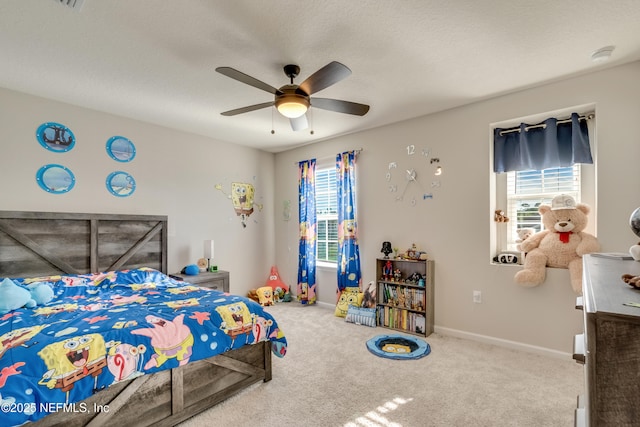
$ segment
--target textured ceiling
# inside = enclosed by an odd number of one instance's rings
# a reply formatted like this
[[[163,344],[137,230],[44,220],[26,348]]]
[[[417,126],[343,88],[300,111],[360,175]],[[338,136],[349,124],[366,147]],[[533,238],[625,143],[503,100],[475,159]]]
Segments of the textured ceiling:
[[[51,0],[1,0],[0,5],[0,86],[76,105],[273,152],[424,115],[544,83],[640,59],[640,1],[636,0],[391,0],[85,0],[78,11]],[[371,105],[368,115],[359,117],[311,108],[312,130],[293,132],[286,120],[270,107],[231,117],[220,116],[223,111],[273,100],[273,95],[216,73],[214,68],[227,65],[278,88],[289,82],[281,68],[290,62],[302,68],[296,84],[334,59],[350,67],[352,75],[315,95],[319,97],[340,99]],[[616,47],[609,62],[592,63],[590,53],[608,44]]]

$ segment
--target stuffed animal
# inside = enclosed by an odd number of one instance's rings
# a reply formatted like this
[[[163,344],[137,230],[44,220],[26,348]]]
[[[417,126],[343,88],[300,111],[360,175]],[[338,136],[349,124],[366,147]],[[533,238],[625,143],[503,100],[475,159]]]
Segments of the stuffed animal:
[[[42,282],[33,282],[26,286],[31,295],[32,299],[35,301],[37,305],[43,305],[48,303],[54,298],[54,294],[53,290],[50,285]]]
[[[270,275],[264,286],[272,287],[273,293],[273,297],[275,302],[279,302],[284,300],[286,295],[289,293],[289,288],[280,278],[278,270],[276,266],[272,266],[270,271]]]
[[[560,195],[553,198],[551,205],[540,205],[538,210],[541,215],[545,229],[531,236],[520,244],[522,251],[527,252],[522,270],[516,273],[514,278],[516,283],[525,286],[537,286],[545,280],[547,267],[568,268],[573,290],[579,294],[582,288],[582,255],[599,251],[599,244],[594,236],[583,231],[587,226],[590,209],[588,205],[580,203],[576,204],[575,200],[569,195]]]
[[[517,248],[517,250],[522,252],[521,246],[520,243],[521,243],[536,232],[534,228],[520,228],[516,230],[516,231],[518,235],[518,239],[514,242],[518,243]]]
[[[634,288],[640,288],[640,276],[635,276],[631,274],[623,274],[622,277],[623,282]]]
[[[505,222],[509,222],[509,218],[505,215],[504,211],[497,209],[499,210],[495,210],[494,215],[494,221],[497,222],[501,223]]]
[[[0,314],[5,314],[9,312],[23,307],[32,308],[36,306],[36,302],[32,297],[30,292],[26,289],[18,285],[9,278],[5,278],[0,284]]]
[[[260,305],[265,306],[269,306],[273,305],[273,289],[269,286],[263,286],[265,287],[261,287],[256,290],[256,294],[258,295]]]
[[[252,300],[259,303],[259,298],[257,293],[257,289],[252,289],[247,293],[247,297]]]

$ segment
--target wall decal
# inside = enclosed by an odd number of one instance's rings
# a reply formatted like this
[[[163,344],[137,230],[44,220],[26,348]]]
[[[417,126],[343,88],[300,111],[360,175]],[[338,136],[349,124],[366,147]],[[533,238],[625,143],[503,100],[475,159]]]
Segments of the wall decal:
[[[242,227],[246,227],[246,222],[248,218],[254,211],[254,206],[256,206],[260,212],[263,206],[262,204],[257,204],[254,202],[255,190],[253,185],[247,183],[231,182],[231,193],[227,194],[223,189],[221,184],[216,184],[215,188],[227,196],[227,198],[232,200],[232,203],[237,216],[241,218]]]
[[[120,136],[113,136],[107,141],[106,146],[106,150],[109,156],[114,160],[121,162],[128,162],[132,161],[135,157],[136,153],[136,148],[132,141],[124,137]]]
[[[53,194],[62,194],[71,190],[75,184],[75,177],[71,170],[62,165],[54,164],[48,164],[41,167],[36,174],[36,181],[41,188],[46,191]]]
[[[115,171],[108,176],[106,180],[106,186],[108,191],[115,196],[120,197],[125,197],[129,196],[134,193],[136,187],[136,183],[133,177],[129,174],[125,172],[121,171]]]
[[[36,131],[36,136],[39,143],[45,148],[54,152],[66,152],[71,150],[75,144],[75,137],[72,131],[64,125],[53,122],[46,122],[39,126]]]

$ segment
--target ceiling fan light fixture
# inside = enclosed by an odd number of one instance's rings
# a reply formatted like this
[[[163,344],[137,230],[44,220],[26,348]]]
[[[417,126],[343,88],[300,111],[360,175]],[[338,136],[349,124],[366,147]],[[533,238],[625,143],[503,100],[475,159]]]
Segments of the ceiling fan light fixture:
[[[285,95],[278,97],[275,102],[276,107],[280,114],[291,119],[300,117],[305,114],[309,107],[309,100],[304,96],[296,94],[285,94]]]

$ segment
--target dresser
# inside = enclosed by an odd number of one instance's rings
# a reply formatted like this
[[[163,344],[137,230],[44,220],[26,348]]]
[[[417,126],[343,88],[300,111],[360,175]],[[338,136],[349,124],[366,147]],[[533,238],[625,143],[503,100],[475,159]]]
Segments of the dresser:
[[[578,397],[578,407],[576,411],[576,425],[593,427],[608,426],[622,427],[640,425],[640,308],[626,305],[625,303],[640,303],[640,289],[635,289],[622,282],[621,276],[627,273],[640,276],[640,262],[599,257],[595,255],[585,255],[583,259],[583,296],[578,298],[576,308],[584,310],[584,333],[575,337],[574,344],[574,359],[580,363],[584,363],[585,387],[584,395]]]
[[[218,290],[224,292],[229,292],[229,272],[225,271],[217,271],[215,272],[202,272],[197,275],[189,275],[177,273],[171,276],[182,278],[186,282],[196,285]]]

